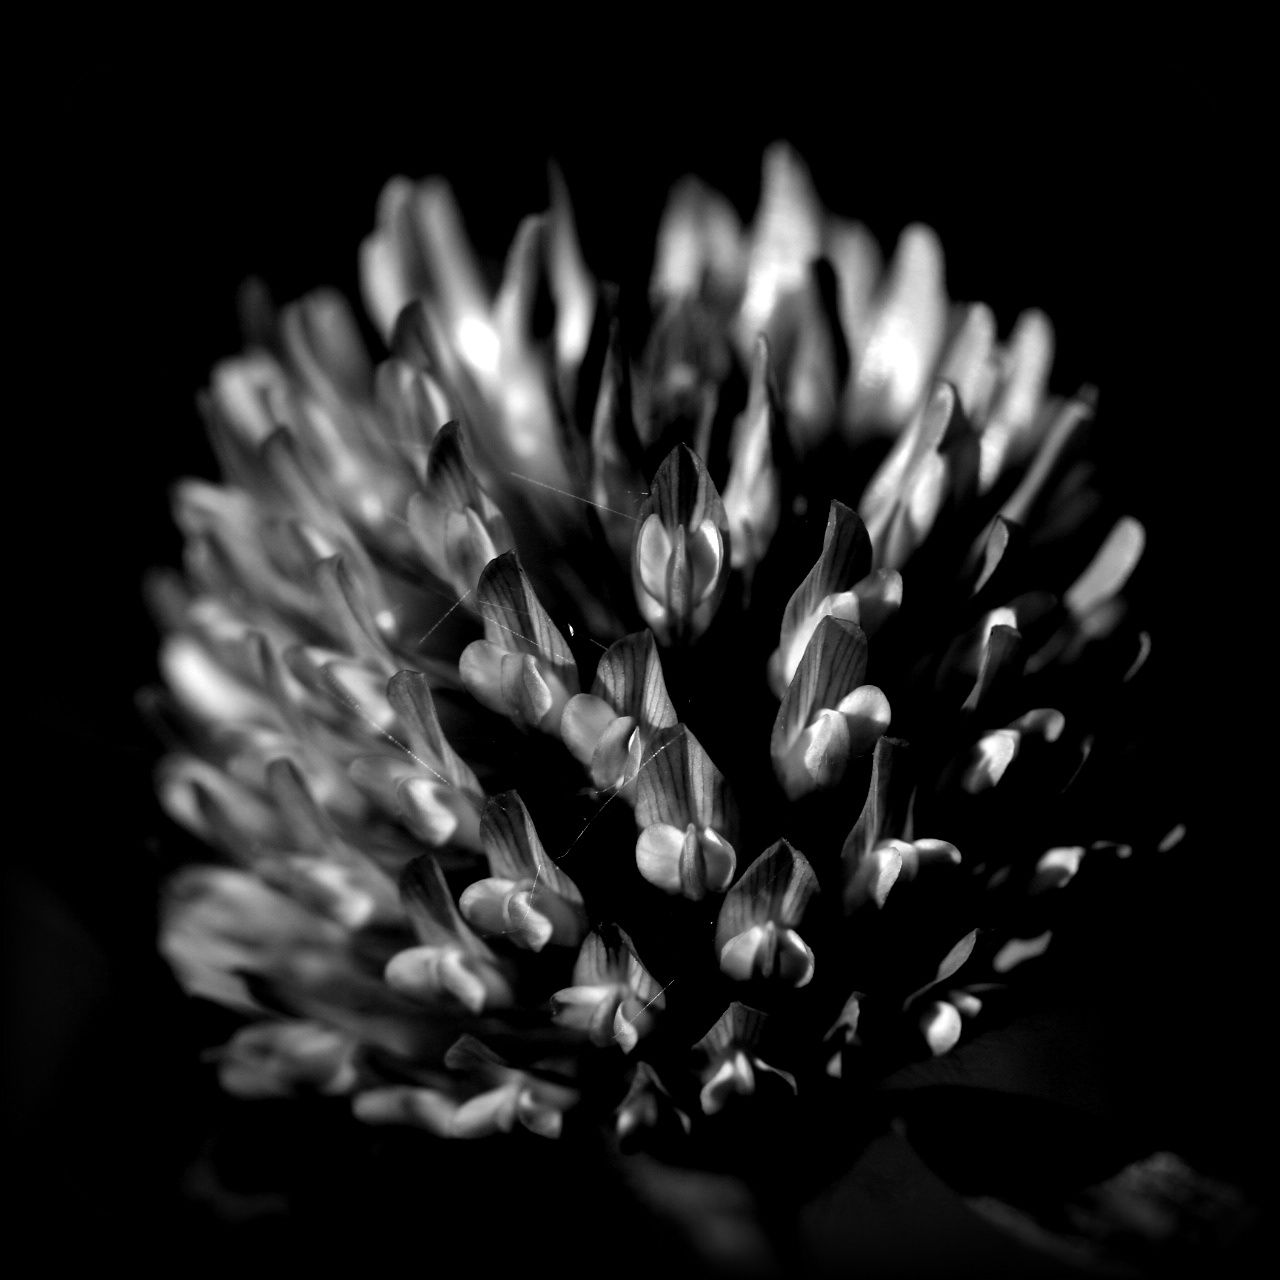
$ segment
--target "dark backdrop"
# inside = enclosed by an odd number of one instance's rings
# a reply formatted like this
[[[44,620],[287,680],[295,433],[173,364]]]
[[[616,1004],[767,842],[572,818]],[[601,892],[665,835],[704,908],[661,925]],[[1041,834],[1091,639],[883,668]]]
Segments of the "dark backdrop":
[[[177,563],[180,545],[168,521],[167,488],[177,475],[212,474],[193,400],[214,361],[238,348],[235,291],[247,274],[261,275],[281,301],[324,283],[355,294],[355,251],[388,175],[442,173],[453,180],[475,242],[500,256],[520,215],[542,206],[546,154],[557,156],[573,192],[588,261],[602,274],[643,288],[653,227],[671,181],[695,170],[751,212],[763,146],[785,136],[807,157],[824,202],[869,224],[887,248],[906,221],[925,220],[942,235],[952,297],[990,302],[1004,330],[1024,306],[1046,309],[1059,335],[1054,390],[1099,384],[1108,451],[1161,567],[1145,591],[1160,655],[1147,775],[1186,800],[1193,839],[1125,903],[1133,924],[1110,939],[1132,964],[1104,993],[1146,1057],[1132,1068],[1132,1105],[1161,1137],[1225,1171],[1250,1170],[1261,1075],[1253,1029],[1258,983],[1254,777],[1243,738],[1254,718],[1237,700],[1258,688],[1237,646],[1240,545],[1251,529],[1228,463],[1220,365],[1208,356],[1221,317],[1208,298],[1218,259],[1232,251],[1215,218],[1229,193],[1218,167],[1212,90],[1175,63],[1132,74],[1043,66],[1017,80],[923,72],[890,88],[793,71],[779,78],[717,73],[658,79],[592,70],[582,95],[489,71],[481,87],[460,74],[425,76],[419,92],[364,92],[328,75],[302,86],[228,69],[145,75],[132,63],[101,66],[57,95],[24,243],[42,282],[35,318],[37,407],[18,428],[28,450],[15,503],[25,510],[19,607],[17,681],[36,698],[30,779],[9,799],[20,836],[12,864],[18,912],[13,1086],[29,1199],[102,1241],[189,1223],[178,1171],[223,1116],[193,1055],[201,1033],[152,951],[156,879],[184,846],[150,799],[155,745],[133,711],[132,692],[153,678],[156,641],[138,587],[148,565]]]

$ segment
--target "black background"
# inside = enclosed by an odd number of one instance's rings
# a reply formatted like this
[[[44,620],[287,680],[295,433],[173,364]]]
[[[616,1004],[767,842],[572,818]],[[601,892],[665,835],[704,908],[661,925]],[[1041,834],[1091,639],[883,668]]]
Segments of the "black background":
[[[1107,447],[1159,567],[1144,592],[1160,654],[1148,777],[1185,800],[1192,839],[1126,899],[1127,927],[1105,940],[1129,966],[1096,991],[1125,1062],[1126,1101],[1159,1138],[1231,1177],[1253,1177],[1264,1060],[1255,1029],[1264,1007],[1260,929],[1265,826],[1256,819],[1260,764],[1249,743],[1260,696],[1243,596],[1254,577],[1250,539],[1260,525],[1239,472],[1239,411],[1227,398],[1235,377],[1235,316],[1216,299],[1215,280],[1236,260],[1232,174],[1220,141],[1231,129],[1211,79],[1190,59],[1150,53],[1141,64],[1021,60],[1022,72],[902,59],[895,75],[854,74],[801,63],[771,69],[766,48],[728,64],[669,53],[632,69],[590,54],[547,78],[487,62],[470,73],[439,53],[358,89],[340,62],[317,63],[291,78],[247,47],[224,62],[153,69],[138,55],[104,57],[51,94],[38,167],[20,203],[30,225],[12,252],[37,274],[32,358],[11,372],[37,395],[11,432],[23,449],[12,498],[25,527],[15,547],[17,660],[9,675],[37,707],[21,747],[32,775],[9,795],[18,911],[12,1100],[23,1134],[24,1184],[53,1251],[77,1234],[105,1242],[192,1230],[178,1173],[210,1128],[226,1121],[192,1052],[199,1032],[153,951],[155,884],[184,846],[150,799],[155,746],[133,709],[133,692],[154,678],[155,639],[138,587],[147,566],[178,563],[166,489],[178,475],[213,474],[193,402],[213,362],[238,348],[235,291],[253,273],[282,301],[323,283],[356,294],[355,254],[384,179],[395,173],[450,177],[477,245],[500,257],[520,216],[543,206],[545,157],[557,156],[574,197],[588,262],[601,274],[643,288],[653,229],[671,181],[694,170],[751,213],[763,146],[785,136],[806,156],[826,205],[867,222],[887,248],[907,221],[927,221],[942,235],[951,296],[991,303],[1004,332],[1024,306],[1044,308],[1059,336],[1053,389],[1100,385]]]

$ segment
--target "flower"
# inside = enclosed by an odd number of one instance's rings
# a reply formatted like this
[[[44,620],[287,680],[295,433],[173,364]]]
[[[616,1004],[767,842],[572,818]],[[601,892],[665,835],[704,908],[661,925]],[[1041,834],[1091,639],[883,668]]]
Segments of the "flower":
[[[1115,842],[1071,802],[1090,761],[1097,688],[1133,678],[1151,646],[1126,613],[1124,589],[1145,547],[1142,526],[1098,501],[1083,443],[1095,395],[1051,396],[1049,320],[1029,311],[1002,342],[990,309],[949,303],[937,237],[910,226],[886,268],[867,230],[823,210],[800,158],[781,145],[765,154],[762,205],[748,228],[724,199],[692,179],[674,191],[658,232],[647,330],[626,328],[615,290],[588,272],[563,184],[553,180],[550,210],[521,224],[497,292],[488,289],[445,183],[389,183],[360,257],[365,304],[388,350],[375,364],[343,299],[316,293],[272,316],[249,351],[216,367],[204,405],[224,482],[179,484],[175,515],[187,541],[185,573],[159,576],[153,595],[166,632],[160,661],[181,734],[157,781],[164,808],[210,846],[210,863],[175,876],[166,904],[162,947],[190,991],[235,1008],[246,1022],[220,1054],[222,1084],[242,1095],[349,1094],[356,1117],[463,1139],[520,1129],[555,1138],[573,1117],[602,1118],[628,1144],[663,1143],[749,1119],[761,1101],[846,1086],[905,1057],[946,1054],[1051,942],[1055,899]]]

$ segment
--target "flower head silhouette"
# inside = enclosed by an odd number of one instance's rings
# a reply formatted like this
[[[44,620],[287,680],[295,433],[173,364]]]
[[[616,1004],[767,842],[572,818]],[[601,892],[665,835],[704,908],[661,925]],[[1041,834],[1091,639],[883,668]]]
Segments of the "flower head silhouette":
[[[158,576],[152,593],[166,632],[161,661],[181,744],[161,765],[158,787],[166,811],[209,845],[209,860],[174,877],[166,905],[162,947],[187,988],[245,1017],[219,1058],[223,1086],[242,1095],[349,1094],[356,1117],[462,1139],[521,1129],[553,1139],[572,1118],[606,1126],[625,1144],[667,1147],[751,1125],[754,1109],[846,1088],[912,1057],[946,1054],[1050,944],[1057,898],[1087,861],[1126,852],[1074,797],[1089,765],[1098,701],[1141,667],[1150,643],[1126,614],[1125,586],[1144,549],[1143,526],[1099,501],[1084,443],[1095,395],[1051,395],[1052,328],[1028,311],[1002,341],[991,310],[949,301],[936,236],[909,226],[887,264],[866,229],[823,210],[800,158],[780,144],[766,153],[761,206],[747,228],[727,201],[692,178],[674,191],[658,230],[647,325],[628,325],[615,290],[587,270],[564,185],[553,175],[549,212],[522,222],[497,289],[490,289],[444,182],[390,182],[360,260],[366,307],[387,348],[375,363],[344,300],[324,292],[255,318],[249,350],[217,366],[203,406],[224,478],[178,485],[174,508],[187,545],[184,573]]]

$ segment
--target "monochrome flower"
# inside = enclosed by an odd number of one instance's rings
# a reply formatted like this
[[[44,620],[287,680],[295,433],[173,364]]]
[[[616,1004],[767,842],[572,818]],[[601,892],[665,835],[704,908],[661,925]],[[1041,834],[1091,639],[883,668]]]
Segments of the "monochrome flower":
[[[1040,312],[1025,313],[1002,341],[989,308],[949,302],[937,237],[909,226],[886,266],[868,230],[824,210],[800,157],[780,145],[766,153],[761,207],[748,227],[726,199],[692,179],[676,188],[658,230],[646,324],[637,325],[583,260],[564,183],[553,176],[549,211],[521,223],[497,289],[491,289],[445,182],[390,182],[360,256],[364,301],[386,349],[372,357],[344,300],[324,292],[256,317],[250,350],[217,366],[202,403],[223,479],[178,484],[174,512],[186,540],[185,569],[154,581],[174,748],[157,775],[163,807],[209,847],[208,864],[178,873],[166,898],[162,948],[190,992],[232,1007],[246,1021],[218,1056],[225,1088],[242,1095],[349,1094],[356,1117],[465,1139],[520,1129],[555,1138],[572,1114],[603,1118],[628,1145],[749,1118],[756,1103],[854,1079],[846,1064],[946,1053],[1052,939],[1053,901],[1113,836],[1071,805],[1093,747],[1098,692],[1133,678],[1151,645],[1127,614],[1124,591],[1145,547],[1142,525],[1100,500],[1085,439],[1095,395],[1050,395],[1053,330]]]

